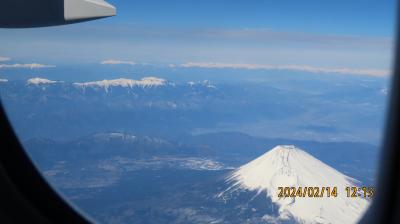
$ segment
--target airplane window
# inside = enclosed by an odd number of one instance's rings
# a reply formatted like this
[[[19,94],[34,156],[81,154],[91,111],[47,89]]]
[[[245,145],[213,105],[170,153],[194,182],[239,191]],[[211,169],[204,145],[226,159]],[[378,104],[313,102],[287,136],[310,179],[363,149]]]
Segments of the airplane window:
[[[330,2],[308,1],[115,1],[108,1],[118,8],[118,16],[96,21],[65,26],[25,29],[0,29],[0,89],[1,101],[14,128],[25,149],[48,182],[65,198],[85,214],[100,223],[252,223],[357,223],[374,198],[378,156],[382,139],[389,89],[394,42],[395,1],[334,1]]]

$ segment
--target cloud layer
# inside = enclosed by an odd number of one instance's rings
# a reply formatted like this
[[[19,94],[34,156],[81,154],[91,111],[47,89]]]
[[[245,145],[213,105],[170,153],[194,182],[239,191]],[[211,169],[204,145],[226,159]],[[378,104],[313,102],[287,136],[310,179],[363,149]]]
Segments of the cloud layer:
[[[40,64],[36,63],[22,64],[16,63],[18,64],[0,64],[0,69],[3,68],[26,68],[30,69],[47,68],[52,68],[57,66],[51,65]]]
[[[111,59],[109,60],[105,60],[101,62],[101,64],[108,65],[120,65],[118,64],[132,65],[132,66],[136,64],[134,61],[118,60]]]
[[[12,58],[6,57],[4,57],[0,56],[0,62],[8,61]]]
[[[317,67],[306,65],[280,65],[258,64],[232,63],[221,63],[199,62],[190,62],[178,65],[178,67],[190,68],[194,67],[195,68],[227,68],[234,69],[267,70],[277,70],[298,71],[314,73],[328,73],[345,74],[356,75],[379,76],[387,76],[390,74],[390,70],[380,69],[367,69],[345,68],[331,68]]]

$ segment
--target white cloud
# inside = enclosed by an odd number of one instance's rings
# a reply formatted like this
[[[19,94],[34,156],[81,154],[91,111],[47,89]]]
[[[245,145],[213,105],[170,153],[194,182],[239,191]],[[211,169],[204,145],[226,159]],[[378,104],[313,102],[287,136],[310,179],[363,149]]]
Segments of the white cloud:
[[[101,62],[101,64],[108,65],[117,65],[122,64],[129,65],[133,65],[137,64],[133,61],[119,60],[109,59],[111,60],[105,60]]]
[[[27,84],[35,85],[44,84],[51,84],[59,82],[60,81],[55,81],[47,79],[36,77],[37,78],[32,78],[27,80]]]
[[[0,79],[0,82],[8,82],[8,80],[6,79]]]
[[[281,70],[296,71],[300,71],[314,73],[330,73],[345,74],[357,75],[380,76],[387,76],[390,74],[390,70],[380,69],[367,69],[345,68],[331,68],[317,67],[306,65],[280,65],[258,64],[232,63],[220,63],[198,62],[190,62],[179,65],[180,67],[189,68],[193,67],[202,68],[220,68],[243,69],[247,69],[254,70],[258,69],[265,70]]]
[[[57,66],[52,65],[48,65],[35,63],[31,63],[29,64],[0,64],[0,69],[3,68],[26,68],[31,69],[48,68],[52,68]]]
[[[0,56],[0,62],[8,61],[12,58],[6,57],[4,57]]]

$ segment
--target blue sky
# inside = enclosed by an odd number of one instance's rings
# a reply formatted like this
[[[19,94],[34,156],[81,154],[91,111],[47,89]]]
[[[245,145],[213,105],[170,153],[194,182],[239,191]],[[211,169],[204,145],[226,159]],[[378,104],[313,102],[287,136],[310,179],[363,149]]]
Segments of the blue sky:
[[[33,62],[54,65],[65,64],[97,63],[110,59],[162,65],[195,63],[201,65],[213,63],[219,65],[265,66],[305,66],[322,69],[334,69],[341,68],[369,70],[389,70],[391,61],[394,29],[395,1],[225,1],[221,0],[183,1],[161,1],[148,0],[144,1],[110,0],[109,2],[117,7],[118,15],[112,18],[67,26],[30,29],[0,30],[0,57],[8,57],[13,59],[6,63],[29,63]]]
[[[346,0],[332,1],[320,1],[316,0],[306,1],[281,0],[271,1],[218,0],[184,1],[156,1],[152,0],[130,1],[113,0],[108,1],[118,7],[118,16],[106,21],[110,23],[127,23],[148,24],[168,26],[199,27],[236,28],[267,28],[279,31],[306,32],[351,35],[363,35],[387,37],[392,35],[393,31],[394,5],[396,1],[350,1]]]

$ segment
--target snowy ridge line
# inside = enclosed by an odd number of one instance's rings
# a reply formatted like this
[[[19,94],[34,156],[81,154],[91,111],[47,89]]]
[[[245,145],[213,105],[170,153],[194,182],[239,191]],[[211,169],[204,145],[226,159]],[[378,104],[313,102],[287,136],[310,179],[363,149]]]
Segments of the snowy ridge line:
[[[110,87],[127,87],[132,88],[137,86],[138,87],[150,87],[165,86],[166,84],[166,80],[164,79],[159,78],[155,77],[145,77],[140,80],[129,79],[123,78],[108,80],[95,81],[79,83],[80,82],[72,83],[76,86],[81,87],[97,87],[104,88],[107,92]]]
[[[150,88],[165,86],[169,86],[174,87],[178,85],[173,82],[169,81],[162,78],[155,77],[149,76],[151,77],[144,77],[139,80],[125,78],[111,79],[98,80],[94,81],[82,82],[66,82],[59,80],[51,80],[46,78],[36,77],[28,79],[26,82],[29,85],[48,85],[52,84],[61,83],[71,84],[76,87],[84,89],[88,87],[95,88],[103,88],[106,92],[112,87],[135,88],[133,87]],[[205,87],[212,89],[218,89],[214,84],[213,86],[209,80],[197,81],[199,82],[190,81],[184,84],[190,87],[200,86]],[[7,82],[10,80],[0,78],[0,82]]]

